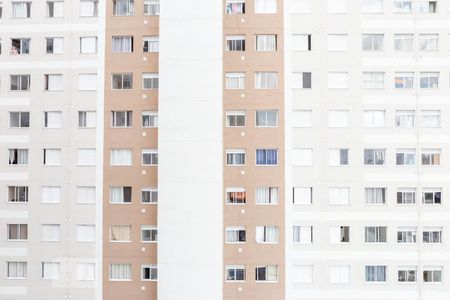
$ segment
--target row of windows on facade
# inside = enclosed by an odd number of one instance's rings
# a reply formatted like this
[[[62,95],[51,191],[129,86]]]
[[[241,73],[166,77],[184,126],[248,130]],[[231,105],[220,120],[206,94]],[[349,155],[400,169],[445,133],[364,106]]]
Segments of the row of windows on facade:
[[[127,263],[113,263],[109,265],[109,281],[132,281],[132,265]],[[158,276],[157,273],[157,265],[153,264],[146,264],[140,266],[141,270],[141,281],[157,281]]]
[[[9,76],[10,80],[9,91],[31,91],[31,74],[15,74]],[[63,74],[44,74],[43,87],[43,91],[64,91],[64,85]],[[93,73],[79,73],[78,76],[78,91],[97,91],[97,74]]]
[[[28,262],[24,261],[6,261],[6,279],[28,279]],[[73,272],[76,273],[76,277],[75,277],[77,281],[95,281],[95,263],[76,263]],[[40,266],[41,270],[40,278],[50,280],[59,280],[61,276],[61,267],[62,267],[60,262],[41,262]]]
[[[405,52],[409,52],[414,51],[416,45],[418,51],[439,51],[439,44],[440,34],[436,33],[420,33],[416,34],[412,33],[399,33],[397,34],[393,34],[393,45],[390,45],[394,51]],[[362,39],[361,50],[369,52],[380,52],[385,51],[385,34],[381,33],[368,33],[366,34],[362,34]],[[349,35],[344,33],[327,34],[327,51],[349,51]],[[313,51],[312,34],[304,33],[300,34],[292,34],[292,51]],[[235,42],[245,42],[245,36],[241,35],[233,36],[237,41]],[[230,49],[230,51],[243,51],[238,49]],[[449,39],[450,35],[446,37]]]
[[[255,243],[260,244],[277,244],[279,236],[278,226],[269,225],[271,226],[255,226]],[[364,243],[388,243],[388,226],[364,226]],[[313,244],[314,238],[314,230],[313,226],[303,226],[294,225],[293,230],[292,244]],[[329,240],[330,244],[346,244],[350,243],[350,226],[329,226]],[[231,244],[248,242],[247,237],[247,230],[246,226],[226,226],[226,243]],[[413,244],[417,242],[416,238],[417,234],[417,227],[413,226],[399,226],[395,234],[397,243],[406,244]],[[422,233],[422,241],[424,244],[437,243],[442,243],[442,235],[443,227],[439,226],[423,226]]]
[[[131,16],[135,14],[135,0],[113,0],[113,4],[112,11],[114,16]],[[159,0],[143,0],[143,7],[144,15],[149,16],[155,16],[159,15],[160,11],[160,7]]]
[[[337,284],[347,284],[351,282],[351,267],[348,265],[333,265],[329,267],[329,274],[328,279],[330,283]],[[315,276],[313,270],[318,267],[311,265],[294,265],[292,271],[292,283],[312,284]],[[366,265],[363,270],[364,274],[364,280],[369,283],[383,282],[387,282],[388,266],[384,265]],[[398,283],[414,283],[418,281],[418,266],[414,265],[410,266],[402,265],[395,267],[396,275],[392,274]],[[423,283],[439,283],[443,281],[443,266],[421,266]],[[246,281],[247,269],[245,265],[225,265],[226,281],[231,282],[241,282]],[[259,280],[277,282],[278,280],[277,265],[270,265],[255,268],[255,281]]]
[[[362,115],[362,126],[366,128],[382,128],[386,126],[386,110],[364,110]],[[395,127],[402,128],[415,128],[417,121],[416,110],[396,110],[395,115],[393,119]],[[278,110],[255,110],[255,127],[274,127],[278,126]],[[309,128],[313,127],[313,110],[293,110],[291,117],[292,127],[297,128]],[[349,128],[349,110],[328,110],[328,128]],[[420,126],[423,128],[441,128],[441,110],[420,110]],[[226,111],[226,127],[246,127],[247,111],[243,110]]]
[[[23,55],[30,54],[32,49],[31,38],[11,38],[10,55]],[[45,37],[44,53],[49,54],[64,54],[64,37]],[[97,53],[97,37],[89,36],[79,38],[79,54],[93,54]],[[133,52],[133,37],[113,37],[112,47],[113,52]],[[144,53],[159,52],[159,36],[144,36],[142,39],[142,50]],[[2,52],[2,39],[0,39],[0,55]]]
[[[43,114],[42,124],[44,128],[63,128],[63,111],[45,111]],[[22,111],[20,112],[9,112],[9,128],[28,128],[31,126],[30,119],[30,113]],[[132,111],[113,111],[111,113],[112,127],[132,127]],[[78,128],[95,128],[97,120],[96,119],[96,111],[78,111]],[[144,128],[157,128],[158,124],[158,113],[155,111],[141,111],[141,126]]]
[[[31,53],[31,38],[11,38],[10,55],[25,55]],[[64,53],[64,37],[47,37],[45,39],[44,52],[47,54],[60,54]],[[92,36],[79,37],[79,54],[93,54],[97,53],[97,37]],[[2,52],[2,41],[0,38],[0,55]]]
[[[25,1],[22,0],[18,1],[10,1],[10,12],[11,10],[10,18],[20,18],[20,19],[32,17],[32,8],[40,13],[47,18],[64,18],[64,9],[69,10],[69,6],[65,8],[65,3],[63,0],[54,0],[46,1],[42,3],[44,6],[36,3],[32,6],[32,1]],[[78,10],[79,8],[79,17],[94,17],[98,16],[98,0],[80,0]],[[3,6],[3,2],[0,2],[0,18],[4,17],[3,10],[9,9],[7,6]],[[65,1],[70,4],[71,4],[71,1]],[[74,8],[70,7],[70,11]]]
[[[255,72],[254,79],[254,89],[278,89],[278,72]],[[385,72],[378,72],[362,72],[361,88],[366,89],[385,89]],[[328,72],[326,84],[328,89],[349,89],[350,80],[349,72]],[[398,89],[414,89],[415,84],[415,72],[394,72],[392,80],[393,88]],[[434,71],[428,71],[424,72],[418,72],[418,84],[421,89],[439,89],[439,82],[440,72]],[[312,72],[293,72],[291,75],[291,89],[312,89]],[[225,89],[245,89],[246,72],[227,72],[225,75]]]
[[[28,224],[7,224],[7,241],[28,241],[29,239]],[[40,240],[44,242],[57,242],[61,241],[61,224],[41,224],[41,233]],[[75,232],[75,240],[78,242],[95,242],[95,225],[87,224],[80,224],[76,225]]]
[[[386,149],[380,148],[370,148],[363,151],[363,161],[365,166],[379,166],[386,165]],[[295,148],[292,152],[292,166],[313,166],[313,149],[309,148]],[[329,148],[329,166],[349,166],[349,148]],[[256,165],[278,165],[278,149],[256,149],[255,158]],[[416,149],[395,149],[395,165],[400,166],[416,166]],[[421,149],[421,166],[441,166],[441,149]],[[226,149],[226,164],[229,166],[246,166],[246,149]]]

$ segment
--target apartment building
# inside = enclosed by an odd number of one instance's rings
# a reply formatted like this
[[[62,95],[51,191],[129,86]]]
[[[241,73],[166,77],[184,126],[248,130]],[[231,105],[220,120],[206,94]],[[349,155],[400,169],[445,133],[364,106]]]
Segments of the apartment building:
[[[97,1],[2,1],[0,11],[0,112],[0,192],[1,196],[0,209],[0,265],[0,299],[93,299],[95,290],[95,203],[96,185],[95,166],[96,162],[97,50]]]
[[[449,100],[450,92],[450,0],[199,0],[195,2],[173,0],[43,1],[0,1],[0,194],[0,265],[0,300],[95,299],[241,299],[338,300],[345,299],[400,300],[449,299],[449,246],[450,208],[446,194],[450,193]]]

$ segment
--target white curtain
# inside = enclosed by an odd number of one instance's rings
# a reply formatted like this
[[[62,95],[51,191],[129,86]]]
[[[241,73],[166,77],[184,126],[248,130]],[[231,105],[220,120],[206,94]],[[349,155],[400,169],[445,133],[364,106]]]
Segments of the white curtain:
[[[110,279],[113,280],[131,280],[131,264],[110,264]]]
[[[61,165],[61,150],[59,149],[44,149],[45,163],[45,165]]]
[[[259,187],[261,188],[256,188],[256,203],[259,204],[266,204],[270,203],[270,188],[266,187]]]
[[[79,74],[78,77],[78,89],[84,91],[92,91],[97,90],[97,74]]]
[[[369,204],[380,204],[384,203],[384,192],[383,188],[367,188],[365,189],[365,193],[366,203]]]
[[[96,127],[96,112],[94,111],[80,111],[79,114],[79,127],[93,128]]]
[[[7,265],[7,277],[10,278],[26,278],[27,276],[27,262],[8,262]]]
[[[59,279],[59,274],[60,264],[56,262],[43,262],[42,265],[42,278],[49,279]]]
[[[363,74],[363,78],[364,88],[369,89],[380,89],[384,88],[384,73],[382,72],[364,72]]]
[[[276,47],[277,42],[276,35],[257,35],[256,38],[256,50],[259,51],[275,51],[277,47]]]
[[[111,152],[111,165],[131,165],[132,163],[132,151],[129,149],[112,149]]]
[[[269,281],[276,281],[278,278],[277,270],[277,266],[272,265],[268,265],[270,266],[267,266],[267,278],[265,278]]]
[[[361,8],[362,12],[367,13],[378,13],[383,11],[383,0],[361,0]]]
[[[63,89],[63,75],[61,74],[50,74],[46,76],[48,81],[47,84],[47,89],[50,91],[59,91]]]
[[[414,127],[415,125],[415,112],[413,111],[397,111],[396,114],[396,126],[399,127]]]
[[[255,231],[256,231],[255,234],[256,232],[255,239],[256,243],[263,243],[264,241],[264,226],[256,226]]]
[[[340,165],[340,149],[329,149],[329,165],[332,166],[336,166]]]
[[[440,111],[424,111],[422,114],[422,126],[425,127],[432,128],[436,128],[440,126]]]
[[[144,37],[143,40],[144,46],[143,44],[144,52],[159,52],[159,36],[151,36],[149,37]]]
[[[43,186],[41,189],[41,199],[42,203],[60,203],[61,197],[61,187],[57,186]]]
[[[86,186],[84,187],[79,186],[78,188],[77,186],[77,199],[78,203],[94,203],[95,201],[96,196],[95,193],[96,192],[95,187]]]
[[[52,111],[54,112],[45,112],[45,127],[50,128],[58,128],[62,127],[62,112],[56,111]]]
[[[55,54],[59,54],[63,53],[64,43],[64,39],[62,38],[53,38],[53,53]]]
[[[255,75],[255,88],[258,89],[273,89],[277,88],[277,73],[275,72],[256,72]]]
[[[45,241],[59,241],[60,239],[60,225],[58,224],[43,224],[42,227],[42,240]]]
[[[110,190],[110,202],[113,203],[123,203],[124,201],[124,195],[123,188],[121,187],[111,187]]]
[[[263,14],[267,13],[269,14],[276,13],[277,11],[277,0],[256,0],[255,3],[255,13],[259,13]]]
[[[93,281],[95,278],[95,264],[93,263],[78,263],[77,266],[77,280],[82,281]]]
[[[276,226],[265,226],[265,242],[270,243],[277,243],[278,241],[278,227]]]
[[[53,17],[63,17],[64,15],[64,2],[62,1],[56,1],[54,2],[53,3]]]
[[[245,84],[245,73],[227,73],[226,76],[226,88],[229,89],[244,89],[245,87],[244,82]]]
[[[87,17],[96,16],[97,14],[97,4],[98,2],[94,0],[86,0],[80,2],[80,16],[83,17]]]
[[[16,18],[26,18],[28,15],[28,3],[26,2],[16,2],[12,3],[12,16]]]
[[[133,41],[132,37],[126,36],[128,37],[113,37],[112,44],[112,51],[115,52],[132,52],[133,42]]]

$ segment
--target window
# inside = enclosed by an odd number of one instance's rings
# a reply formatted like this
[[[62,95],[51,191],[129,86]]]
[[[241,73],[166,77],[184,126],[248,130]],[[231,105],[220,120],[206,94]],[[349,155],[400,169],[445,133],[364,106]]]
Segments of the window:
[[[296,110],[292,112],[292,123],[293,127],[305,128],[312,127],[312,111],[310,110]]]
[[[383,89],[384,87],[384,72],[363,72],[363,88],[366,89]]]
[[[226,73],[226,89],[244,89],[245,87],[245,73]]]
[[[421,157],[421,161],[422,165],[427,166],[436,166],[440,165],[441,157],[441,150],[439,149],[422,149]]]
[[[420,75],[420,88],[425,89],[437,89],[439,86],[439,72],[421,72]]]
[[[373,226],[369,227],[365,227],[365,242],[368,243],[386,243],[387,241],[387,227],[383,226]]]
[[[425,266],[423,272],[423,281],[426,282],[442,282],[442,275],[443,267],[429,267]]]
[[[350,266],[346,265],[337,265],[333,266],[330,266],[330,283],[340,284],[349,283],[350,281]]]
[[[159,15],[160,11],[160,5],[159,0],[144,0],[144,15],[151,16],[155,16]]]
[[[414,35],[412,34],[394,34],[394,50],[397,51],[413,51],[414,45]]]
[[[245,51],[245,35],[227,35],[226,38],[226,51]]]
[[[157,203],[158,201],[158,192],[157,188],[142,188],[141,191],[141,203],[152,204]]]
[[[245,14],[245,0],[226,0],[226,13],[229,14]]]
[[[133,36],[113,36],[112,39],[112,52],[115,53],[129,53],[133,52]]]
[[[427,13],[437,13],[438,4],[437,1],[421,1],[418,3],[419,7],[419,12],[422,13],[426,14]]]
[[[13,203],[24,203],[28,202],[28,186],[8,186],[8,202]]]
[[[0,18],[2,18],[2,2],[0,2]]]
[[[47,111],[45,112],[44,113],[44,122],[43,127],[46,128],[61,128],[62,126],[62,112],[60,111]]]
[[[110,264],[109,273],[109,280],[112,281],[131,281],[131,264]]]
[[[112,127],[131,127],[132,125],[132,111],[112,111]]]
[[[347,0],[328,0],[328,13],[337,14],[342,13],[346,13],[347,11]]]
[[[408,128],[415,127],[415,111],[413,110],[397,110],[395,113],[395,121],[396,127]]]
[[[292,50],[295,51],[311,51],[312,47],[312,35],[310,34],[294,34],[292,37]]]
[[[118,16],[130,16],[134,14],[134,0],[113,0],[113,15]]]
[[[80,3],[80,16],[83,17],[94,17],[98,16],[98,0],[81,0]]]
[[[411,13],[412,11],[412,0],[393,0],[393,11],[396,13]]]
[[[229,127],[243,127],[245,126],[246,112],[244,111],[227,111],[226,114],[226,126]]]
[[[442,189],[440,188],[424,188],[422,192],[422,200],[423,204],[441,204],[442,194]]]
[[[278,126],[278,111],[276,110],[257,110],[256,113],[256,127],[274,127]]]
[[[328,89],[348,89],[348,81],[349,81],[347,72],[329,72],[328,75]]]
[[[256,243],[278,243],[278,227],[276,226],[256,226],[255,231],[256,229],[256,233],[255,238]]]
[[[436,51],[438,50],[439,38],[439,34],[419,34],[419,50],[424,51]]]
[[[48,91],[61,91],[63,88],[63,75],[61,74],[46,74],[44,75],[45,83],[45,90]]]
[[[79,186],[76,188],[77,192],[77,203],[84,204],[95,203],[96,197],[96,192],[95,187],[91,186]]]
[[[158,151],[155,149],[143,149],[142,152],[142,165],[145,166],[157,166],[158,164]]]
[[[83,54],[92,54],[97,53],[97,37],[80,37],[80,53]]]
[[[64,15],[64,2],[62,1],[47,1],[46,4],[46,17],[49,18],[62,18]]]
[[[300,205],[311,205],[312,203],[312,196],[313,188],[311,187],[294,187],[293,190],[293,204]]]
[[[155,265],[142,265],[141,268],[141,280],[144,281],[156,281],[157,279],[157,266]]]
[[[143,89],[146,90],[154,90],[159,88],[159,74],[157,73],[143,73],[142,79]]]
[[[399,265],[397,275],[398,273],[398,282],[402,283],[411,282],[416,282],[417,280],[417,267],[415,266],[400,266]]]
[[[271,34],[269,35],[256,35],[256,51],[276,51],[277,49],[277,35]]]
[[[43,149],[43,164],[49,166],[60,166],[61,164],[61,149],[57,149],[47,148],[48,149]]]
[[[229,204],[245,204],[246,202],[246,189],[244,188],[226,188],[226,203]]]
[[[296,148],[298,149],[293,149],[292,160],[293,165],[296,166],[312,166],[313,158],[313,149],[307,148]]]
[[[241,149],[227,149],[226,152],[226,162],[228,166],[241,166],[245,165],[245,150]]]
[[[311,0],[296,0],[291,3],[292,5],[292,12],[298,14],[306,14],[311,13]]]
[[[158,127],[158,113],[155,111],[143,111],[142,114],[142,127],[147,128],[154,128]]]
[[[9,165],[27,165],[28,163],[28,149],[9,149],[9,158],[8,156]]]
[[[412,89],[414,85],[414,73],[412,72],[396,72],[395,75],[395,88],[398,89]]]
[[[441,243],[442,241],[442,227],[424,227],[423,230],[423,243]]]
[[[58,224],[42,224],[41,227],[41,234],[42,232],[41,240],[44,241],[48,241],[55,242],[60,241],[60,225]]]
[[[132,89],[133,82],[131,73],[125,73],[123,74],[113,74],[112,77],[112,89],[124,90],[127,89]]]
[[[7,239],[10,240],[19,240],[26,241],[28,238],[28,225],[26,224],[7,224]]]
[[[229,226],[227,227],[226,228],[226,243],[245,243],[246,241],[246,231],[245,226]]]
[[[277,83],[278,73],[274,72],[256,72],[255,75],[255,89],[276,89],[277,87]]]
[[[364,13],[382,13],[383,11],[383,0],[361,0],[361,12]]]
[[[255,191],[255,201],[257,205],[260,204],[266,204],[264,205],[271,204],[277,204],[278,202],[278,187],[257,187]]]
[[[15,262],[7,262],[6,278],[10,279],[26,279],[27,277],[27,262],[19,262],[13,261]]]
[[[158,238],[158,231],[156,226],[154,225],[142,225],[141,228],[141,242],[157,242]]]
[[[46,53],[49,54],[62,54],[64,50],[64,38],[60,37],[53,37],[49,38],[46,38]]]
[[[78,74],[78,90],[81,91],[93,91],[97,90],[97,74],[93,73],[94,74],[80,74],[82,73]]]
[[[380,128],[385,126],[385,111],[379,110],[365,110],[363,114],[363,126],[369,128]]]
[[[30,127],[30,113],[21,111],[19,112],[9,112],[9,127],[14,128],[26,128]]]
[[[131,242],[131,225],[110,225],[110,242]]]
[[[77,273],[76,278],[79,281],[91,281],[95,280],[95,264],[93,263],[77,263],[76,266]]]
[[[328,37],[328,51],[347,51],[348,49],[348,35],[346,34],[329,34]]]
[[[396,165],[400,165],[411,166],[415,165],[415,154],[416,154],[414,149],[399,149],[397,150],[396,151]]]
[[[30,89],[30,75],[10,75],[10,84],[11,82],[10,89],[12,91],[29,91]]]
[[[275,265],[268,265],[264,266],[257,266],[255,269],[255,280],[258,281],[265,281],[274,282],[278,280],[278,267]]]
[[[386,204],[386,188],[365,188],[365,203],[368,204]]]
[[[350,189],[347,187],[330,187],[329,190],[329,204],[332,205],[349,205],[350,199]]]
[[[311,244],[313,241],[313,227],[311,226],[293,226],[293,243],[298,244]]]
[[[143,52],[146,53],[159,52],[159,36],[149,36],[147,37],[143,37]]]
[[[245,281],[245,277],[246,273],[245,270],[245,266],[241,265],[227,265],[226,268],[226,281]]]
[[[343,166],[348,165],[348,149],[339,149],[335,148],[337,149],[329,149],[329,165],[332,166]]]
[[[77,161],[78,166],[95,166],[96,164],[96,150],[95,148],[93,149],[77,149],[78,157],[78,163]]]
[[[384,149],[364,149],[364,164],[367,165],[384,165],[385,163],[385,154],[386,150]]]
[[[363,34],[362,37],[362,50],[365,51],[383,51],[384,45],[384,35],[382,34]]]
[[[16,2],[12,2],[12,13],[11,17],[14,18],[30,18],[31,16],[31,2],[18,1]]]
[[[76,225],[76,241],[79,242],[95,242],[95,225],[79,224],[80,225]]]
[[[312,85],[312,73],[310,72],[296,72],[292,74],[292,85],[293,89],[311,89]]]
[[[294,265],[293,271],[293,275],[294,283],[300,283],[305,284],[314,282],[313,281],[313,266],[311,265]]]
[[[96,126],[96,112],[94,111],[79,111],[78,114],[78,127],[81,128],[95,128]]]
[[[278,150],[276,149],[256,149],[256,165],[277,165],[278,163]]]
[[[61,201],[61,187],[59,186],[42,186],[41,189],[41,202],[44,203],[60,203]]]
[[[415,204],[416,202],[416,189],[412,188],[402,188],[397,190],[397,204]]]
[[[330,243],[332,244],[349,243],[350,241],[350,227],[348,226],[334,226],[330,227]]]
[[[258,14],[273,14],[277,13],[277,0],[255,0],[255,13]]]
[[[348,111],[342,110],[332,110],[328,111],[328,127],[333,128],[344,128],[348,127]]]
[[[110,203],[115,204],[131,203],[132,197],[132,188],[128,186],[125,186],[121,187],[110,187]]]
[[[416,231],[417,231],[416,227],[398,227],[397,234],[397,242],[400,243],[416,243]]]
[[[425,128],[439,128],[441,125],[441,111],[437,110],[422,110],[421,113],[421,119],[422,127]]]
[[[60,263],[58,262],[42,262],[42,266],[41,264],[42,270],[41,275],[42,279],[46,279],[55,280],[59,279],[60,265]]]

